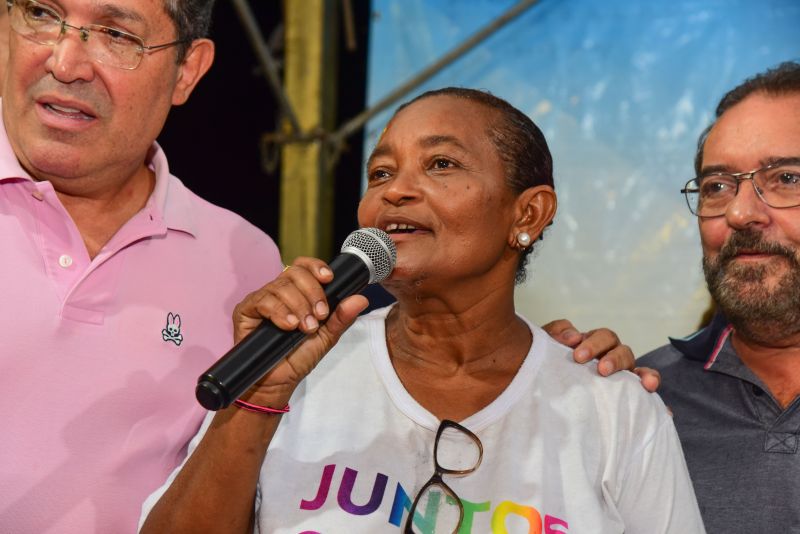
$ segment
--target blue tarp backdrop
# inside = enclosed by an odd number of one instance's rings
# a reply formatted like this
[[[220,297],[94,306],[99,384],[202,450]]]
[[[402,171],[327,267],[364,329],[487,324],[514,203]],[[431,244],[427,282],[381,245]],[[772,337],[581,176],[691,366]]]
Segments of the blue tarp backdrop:
[[[531,263],[529,281],[517,290],[517,309],[537,323],[565,316],[584,329],[608,325],[640,355],[666,342],[668,336],[683,336],[693,331],[709,302],[700,266],[700,248],[696,225],[679,190],[692,175],[696,138],[711,120],[714,107],[722,94],[750,75],[788,59],[800,60],[800,3],[796,0],[543,0],[404,99],[430,89],[452,85],[487,89],[526,112],[543,129],[553,154],[559,207],[555,223],[546,233]],[[370,37],[369,102],[378,100],[515,4],[509,0],[374,0]],[[371,149],[390,115],[387,111],[368,124],[367,149]]]

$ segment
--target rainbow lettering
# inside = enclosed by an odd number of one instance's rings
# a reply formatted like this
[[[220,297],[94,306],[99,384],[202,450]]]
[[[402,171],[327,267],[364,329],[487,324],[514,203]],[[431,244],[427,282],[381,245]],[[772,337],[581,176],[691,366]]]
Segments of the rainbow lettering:
[[[546,514],[543,520],[540,513],[535,507],[503,500],[492,509],[491,501],[473,502],[462,499],[464,517],[458,534],[470,534],[477,514],[491,514],[491,534],[508,534],[506,520],[510,515],[527,519],[529,526],[528,534],[568,534],[568,521]],[[353,489],[357,482],[359,471],[350,467],[345,467],[337,493],[337,503],[339,508],[350,515],[363,516],[375,513],[379,508],[386,493],[389,477],[381,472],[375,475],[370,496],[366,503],[354,503],[352,499]],[[336,469],[336,464],[324,465],[315,497],[311,500],[300,500],[300,510],[311,511],[319,510],[327,501]],[[391,509],[387,522],[398,527],[402,526],[405,515],[410,511],[413,500],[398,481],[395,486]],[[433,506],[423,511],[417,511],[413,522],[422,529],[427,530],[426,526],[432,524],[438,509]],[[306,531],[310,534],[314,531]]]

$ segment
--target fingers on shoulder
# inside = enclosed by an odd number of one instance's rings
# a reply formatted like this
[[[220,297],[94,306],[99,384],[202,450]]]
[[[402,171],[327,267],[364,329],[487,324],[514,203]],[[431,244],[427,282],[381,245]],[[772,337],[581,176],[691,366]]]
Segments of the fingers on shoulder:
[[[542,328],[552,337],[558,342],[570,347],[574,348],[583,340],[583,336],[571,322],[571,321],[564,319],[558,319],[545,324]]]
[[[608,328],[599,328],[588,331],[585,335],[588,342],[589,341],[594,345],[601,348],[607,348],[609,349],[617,346],[621,344],[620,340],[615,331]]]
[[[575,332],[577,333],[577,330],[571,321],[564,319],[559,319],[548,322],[541,327],[550,335],[554,337],[564,334],[564,333]]]
[[[599,371],[606,376],[615,372],[626,370],[632,371],[635,367],[635,357],[631,348],[627,345],[623,344],[619,344],[599,359]]]
[[[583,339],[575,348],[575,359],[580,362],[585,362],[598,357],[601,363],[600,370],[602,374],[610,373],[622,369],[632,369],[634,360],[631,350],[627,345],[623,345],[614,331],[607,328],[593,329],[584,334]]]
[[[635,367],[633,372],[639,376],[643,387],[650,392],[656,392],[660,385],[662,378],[659,371],[655,369],[647,367]]]

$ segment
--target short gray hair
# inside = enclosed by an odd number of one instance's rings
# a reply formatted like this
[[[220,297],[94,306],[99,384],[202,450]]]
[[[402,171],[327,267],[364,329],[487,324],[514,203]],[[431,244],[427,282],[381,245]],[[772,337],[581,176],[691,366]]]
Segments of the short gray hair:
[[[215,0],[164,0],[165,11],[172,20],[175,26],[177,34],[177,39],[184,42],[177,47],[178,53],[178,63],[182,62],[191,44],[194,40],[207,37],[211,22],[211,16]]]

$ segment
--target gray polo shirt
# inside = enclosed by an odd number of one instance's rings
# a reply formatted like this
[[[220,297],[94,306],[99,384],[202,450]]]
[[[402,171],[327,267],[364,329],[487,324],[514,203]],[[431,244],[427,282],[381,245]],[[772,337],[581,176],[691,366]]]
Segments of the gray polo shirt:
[[[675,425],[679,434],[699,505],[709,534],[761,533],[759,532],[800,533],[800,454],[797,449],[800,433],[800,396],[783,410],[764,385],[742,362],[733,348],[730,338],[731,327],[723,316],[718,314],[709,326],[685,339],[671,339],[671,343],[640,358],[636,364],[658,369],[663,376],[659,393],[673,412]]]

